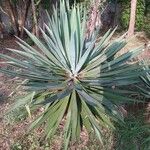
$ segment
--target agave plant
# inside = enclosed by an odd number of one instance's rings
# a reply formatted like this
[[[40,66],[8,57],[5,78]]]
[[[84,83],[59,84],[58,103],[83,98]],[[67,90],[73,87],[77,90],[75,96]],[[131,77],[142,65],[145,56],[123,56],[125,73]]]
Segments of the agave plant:
[[[37,49],[32,47],[22,40],[18,38],[18,44],[23,50],[7,49],[21,57],[20,59],[14,58],[7,55],[0,54],[0,57],[4,59],[6,64],[12,68],[12,70],[8,69],[0,68],[0,72],[7,74],[23,78],[25,81],[22,85],[29,93],[23,98],[18,100],[14,106],[15,107],[26,106],[27,110],[30,111],[34,110],[40,107],[44,107],[44,112],[31,124],[30,130],[40,126],[44,123],[45,125],[45,132],[46,138],[50,138],[54,135],[63,118],[64,120],[64,138],[65,148],[67,148],[70,141],[74,142],[79,140],[82,129],[85,128],[89,134],[92,130],[102,143],[102,136],[101,127],[109,127],[114,128],[113,123],[115,121],[123,122],[123,116],[119,110],[119,106],[125,103],[134,101],[127,96],[136,91],[129,91],[122,88],[139,83],[139,76],[142,75],[142,66],[137,63],[130,64],[125,62],[135,57],[140,53],[143,47],[137,48],[129,51],[117,57],[114,55],[126,45],[126,42],[122,37],[114,41],[110,41],[111,38],[115,30],[110,30],[98,41],[98,33],[96,30],[88,39],[86,36],[86,13],[81,17],[80,12],[82,7],[76,6],[70,8],[69,4],[64,1],[61,1],[59,7],[53,9],[53,15],[49,17],[49,21],[46,26],[46,33],[41,29],[42,36],[41,40],[27,30],[25,29],[27,34],[33,41],[37,47]]]
[[[150,68],[150,64],[149,61],[145,60],[142,62],[144,65],[143,69],[145,70],[149,70],[142,76],[141,77],[141,78],[144,84],[144,88],[143,86],[141,87],[138,86],[138,88],[140,88],[142,92],[142,93],[146,98],[150,98],[150,70],[149,72]]]

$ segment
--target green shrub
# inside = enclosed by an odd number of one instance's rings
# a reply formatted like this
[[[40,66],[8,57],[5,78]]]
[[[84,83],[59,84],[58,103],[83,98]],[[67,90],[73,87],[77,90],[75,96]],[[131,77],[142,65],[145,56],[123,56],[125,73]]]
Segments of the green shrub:
[[[145,4],[144,0],[138,0],[137,3],[136,18],[136,28],[139,32],[140,31],[143,29],[144,21]],[[128,0],[124,1],[120,1],[122,5],[123,9],[123,12],[122,10],[120,21],[121,19],[121,24],[123,28],[123,29],[127,29],[129,25],[130,17],[130,10],[131,6],[130,5],[130,1]]]
[[[125,126],[118,126],[116,132],[117,137],[116,150],[135,150],[139,149],[144,150],[149,150],[150,146],[150,136],[149,138],[150,132],[150,127],[148,123],[145,123],[144,117],[141,113],[140,115],[135,117],[136,116],[131,115],[126,118],[125,121]]]
[[[128,7],[127,9],[123,9],[125,10],[121,13],[121,24],[123,29],[127,29],[129,25],[130,14],[130,10]]]
[[[16,109],[8,113],[4,116],[5,123],[8,124],[14,124],[15,123],[26,119],[28,115],[27,114],[27,113],[24,108],[16,108]]]
[[[114,129],[113,122],[123,123],[123,116],[119,109],[120,105],[130,102],[130,103],[135,101],[127,96],[137,92],[125,88],[140,82],[139,77],[143,72],[143,66],[138,64],[138,62],[130,64],[126,62],[135,57],[140,53],[143,47],[136,48],[125,53],[120,56],[116,57],[116,53],[120,51],[126,44],[126,41],[122,38],[109,42],[115,30],[110,30],[102,37],[100,41],[98,39],[98,33],[96,30],[88,39],[86,36],[86,14],[85,12],[82,19],[80,15],[80,6],[73,6],[72,10],[64,0],[60,4],[59,9],[55,7],[53,16],[49,18],[49,22],[46,26],[46,34],[42,29],[41,31],[44,41],[39,40],[37,37],[26,30],[27,33],[38,48],[38,51],[22,40],[18,38],[19,42],[18,43],[24,51],[9,49],[9,50],[18,55],[23,59],[19,60],[6,55],[0,54],[0,57],[7,60],[5,64],[13,66],[15,70],[0,68],[0,71],[5,74],[20,77],[27,80],[22,86],[29,92],[24,98],[19,99],[16,103],[15,107],[28,106],[28,112],[31,111],[31,113],[42,107],[43,112],[38,117],[30,126],[30,130],[45,124],[45,137],[52,139],[62,120],[64,125],[63,127],[64,147],[66,150],[71,140],[72,144],[80,139],[80,133],[84,127],[89,134],[92,130],[101,143],[103,138],[101,127]]]
[[[145,32],[148,38],[150,38],[150,25],[149,24],[145,24],[144,29]]]
[[[150,38],[150,18],[149,20],[150,14],[149,17],[145,17],[144,26],[144,30],[148,38]]]
[[[23,150],[22,145],[19,144],[21,143],[16,143],[12,145],[11,149],[14,150],[22,150],[22,148]]]

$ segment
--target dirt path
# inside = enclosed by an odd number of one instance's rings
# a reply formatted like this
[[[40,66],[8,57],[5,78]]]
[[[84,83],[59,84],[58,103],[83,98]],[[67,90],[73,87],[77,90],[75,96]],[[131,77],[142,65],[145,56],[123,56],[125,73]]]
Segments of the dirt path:
[[[145,50],[146,51],[142,52],[142,54],[138,56],[140,60],[143,59],[150,59],[150,47],[148,47],[148,44],[150,46],[149,43],[150,45],[150,39],[147,39],[144,33],[142,32],[140,32],[136,34],[137,35],[132,38],[131,39],[127,45],[126,48],[127,51],[133,49],[137,47],[139,47],[143,45],[145,46]]]

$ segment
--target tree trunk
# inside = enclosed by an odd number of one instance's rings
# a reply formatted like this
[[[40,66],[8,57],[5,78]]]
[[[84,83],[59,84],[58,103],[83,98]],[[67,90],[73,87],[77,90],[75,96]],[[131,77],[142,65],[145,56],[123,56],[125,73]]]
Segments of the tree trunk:
[[[95,0],[90,9],[91,9],[90,12],[90,17],[88,22],[87,23],[87,37],[90,37],[97,26],[98,29],[101,25],[101,22],[99,8],[99,2],[100,4],[99,0]]]
[[[0,10],[0,39],[3,38],[3,24],[1,16],[1,8]],[[0,0],[0,4],[2,7],[2,2]]]
[[[3,25],[1,17],[1,14],[0,15],[0,39],[3,38]],[[1,10],[0,12],[1,13]]]
[[[14,24],[15,30],[14,28],[15,32],[15,33],[18,37],[20,35],[19,26],[18,20],[17,9],[15,5],[10,1],[12,0],[7,0],[7,3],[9,7],[9,12],[11,19],[13,26]]]
[[[36,9],[35,5],[34,0],[31,0],[32,7],[33,17],[33,27],[35,31],[35,34],[38,38],[39,36],[38,25],[36,13]]]
[[[23,38],[24,34],[24,29],[23,28],[25,27],[25,23],[27,19],[29,8],[30,8],[31,0],[27,0],[25,7],[25,11],[23,16],[22,19],[20,26],[21,30],[20,33],[20,37]]]
[[[132,36],[134,34],[135,24],[136,16],[136,12],[137,0],[131,0],[131,5],[130,18],[129,26],[128,33],[128,37]]]
[[[116,27],[117,26],[118,14],[118,10],[117,5],[118,7],[117,3],[118,5],[118,0],[115,0],[115,11],[114,16],[113,27]]]

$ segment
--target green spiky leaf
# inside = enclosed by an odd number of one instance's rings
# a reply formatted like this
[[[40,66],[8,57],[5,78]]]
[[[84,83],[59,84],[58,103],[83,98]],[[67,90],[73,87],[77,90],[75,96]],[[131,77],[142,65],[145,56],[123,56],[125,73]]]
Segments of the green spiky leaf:
[[[127,88],[130,86],[134,86],[141,81],[139,77],[143,75],[149,69],[143,69],[144,65],[140,65],[136,62],[130,63],[127,62],[137,56],[143,49],[143,46],[129,51],[119,56],[115,55],[128,43],[122,38],[109,42],[116,29],[111,29],[98,41],[98,32],[94,31],[91,37],[87,38],[85,33],[86,29],[86,15],[84,10],[81,17],[79,5],[71,7],[63,0],[60,3],[59,7],[54,7],[53,14],[52,16],[48,16],[48,22],[45,26],[46,31],[44,32],[41,28],[41,40],[27,30],[25,29],[28,35],[33,41],[38,49],[32,47],[22,40],[18,38],[18,43],[22,50],[7,49],[20,57],[20,59],[11,57],[0,53],[0,58],[2,58],[7,66],[11,66],[12,69],[0,68],[0,72],[4,73],[7,75],[19,77],[27,80],[27,82],[22,85],[28,93],[25,98],[20,99],[16,104],[15,107],[23,106],[27,105],[31,112],[40,107],[44,107],[44,112],[37,117],[30,127],[30,130],[45,124],[45,133],[47,138],[52,138],[63,119],[64,121],[64,148],[67,149],[69,145],[69,141],[75,142],[79,140],[82,129],[85,128],[89,132],[95,132],[96,137],[103,143],[103,136],[101,131],[101,127],[109,127],[114,130],[113,122],[123,123],[123,115],[119,110],[119,106],[126,103],[136,101],[128,96],[138,91],[131,91]],[[143,79],[147,84],[147,79]]]

